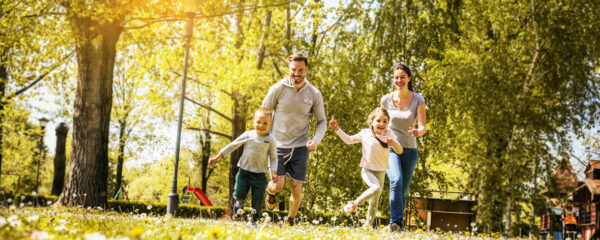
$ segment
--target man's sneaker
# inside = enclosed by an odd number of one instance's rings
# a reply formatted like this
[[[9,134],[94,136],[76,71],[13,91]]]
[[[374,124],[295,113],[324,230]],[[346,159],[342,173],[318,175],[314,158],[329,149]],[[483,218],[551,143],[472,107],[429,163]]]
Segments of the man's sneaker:
[[[389,230],[392,232],[397,232],[401,231],[401,226],[396,223],[391,223],[389,226]]]
[[[265,205],[268,211],[269,210],[273,210],[275,207],[277,199],[276,200],[277,194],[271,194],[268,190],[267,192],[267,198],[265,200]]]
[[[295,224],[295,218],[294,218],[287,216],[284,219],[284,223],[285,225],[294,226]]]
[[[257,222],[250,222],[245,226],[252,228],[258,228],[257,224],[255,223]]]
[[[348,214],[352,213],[357,207],[357,206],[353,201],[349,201],[344,207],[343,210]]]

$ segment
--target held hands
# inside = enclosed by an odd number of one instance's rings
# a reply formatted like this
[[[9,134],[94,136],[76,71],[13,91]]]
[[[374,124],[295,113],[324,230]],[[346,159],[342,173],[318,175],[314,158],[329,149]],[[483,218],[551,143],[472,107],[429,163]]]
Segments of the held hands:
[[[208,163],[211,165],[212,165],[223,156],[222,155],[220,152],[218,155],[212,158],[210,158]]]
[[[410,127],[408,131],[409,134],[414,137],[418,137],[420,136],[419,129],[416,129],[412,127]]]
[[[334,129],[332,130],[337,131],[339,128],[339,126],[333,115],[332,116],[332,117],[329,123],[329,125]]]
[[[318,150],[317,149],[317,145],[318,145],[315,141],[311,140],[309,142],[308,140],[307,147],[311,152]]]

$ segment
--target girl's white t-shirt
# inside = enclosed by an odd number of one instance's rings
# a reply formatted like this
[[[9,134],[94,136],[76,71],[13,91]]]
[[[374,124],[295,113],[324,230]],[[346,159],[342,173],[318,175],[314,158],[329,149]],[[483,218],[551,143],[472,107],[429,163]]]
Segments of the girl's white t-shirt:
[[[360,163],[360,167],[372,170],[373,171],[386,171],[389,167],[389,148],[384,148],[376,138],[374,134],[371,129],[367,128],[363,129],[358,133],[351,136],[347,135],[341,128],[334,132],[339,135],[342,140],[348,144],[354,144],[360,142],[362,143],[362,155]],[[397,138],[392,131],[388,128],[383,135],[387,136],[393,139]]]

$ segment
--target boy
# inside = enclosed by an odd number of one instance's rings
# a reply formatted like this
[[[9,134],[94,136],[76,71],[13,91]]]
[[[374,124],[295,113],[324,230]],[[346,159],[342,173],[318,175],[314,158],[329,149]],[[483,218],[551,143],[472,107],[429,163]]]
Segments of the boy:
[[[277,165],[277,148],[275,140],[269,133],[270,127],[272,126],[271,117],[271,112],[265,108],[260,108],[255,112],[253,121],[254,129],[245,132],[232,142],[226,146],[214,157],[209,159],[209,164],[213,164],[219,159],[229,154],[238,148],[243,145],[244,147],[243,153],[238,163],[239,170],[236,176],[236,182],[234,192],[234,197],[236,200],[233,209],[235,215],[239,209],[242,209],[246,200],[249,191],[252,189],[252,208],[256,210],[250,223],[249,226],[256,227],[256,221],[260,218],[260,214],[262,210],[267,181],[265,174],[270,168],[270,173],[272,181],[277,181],[276,175]]]

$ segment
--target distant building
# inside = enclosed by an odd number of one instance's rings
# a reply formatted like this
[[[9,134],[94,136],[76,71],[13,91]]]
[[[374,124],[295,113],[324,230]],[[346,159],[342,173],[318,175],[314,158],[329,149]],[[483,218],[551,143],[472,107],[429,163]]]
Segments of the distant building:
[[[559,198],[564,199],[571,198],[573,202],[574,207],[578,209],[577,221],[578,229],[583,239],[589,239],[592,235],[600,222],[600,160],[590,160],[585,169],[585,180],[582,182],[578,181],[575,173],[571,165],[567,162],[567,166],[556,170],[554,174],[558,177]],[[554,239],[561,239],[562,227],[561,218],[560,214],[562,210],[561,201],[553,201],[549,207],[541,212],[540,233],[544,236],[552,235]]]

